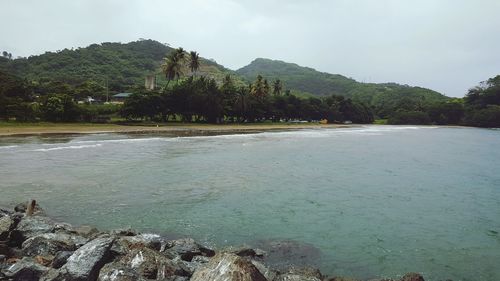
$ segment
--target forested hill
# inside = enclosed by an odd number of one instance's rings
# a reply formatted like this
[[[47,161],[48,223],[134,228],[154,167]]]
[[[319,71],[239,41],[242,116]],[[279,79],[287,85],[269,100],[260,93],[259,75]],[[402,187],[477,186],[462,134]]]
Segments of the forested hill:
[[[317,96],[326,96],[332,94],[341,95],[356,100],[361,101],[372,106],[380,117],[385,117],[396,109],[407,106],[416,107],[421,107],[439,101],[443,101],[449,98],[435,91],[418,87],[413,87],[391,83],[380,84],[368,83],[361,83],[341,75],[321,72],[311,68],[300,66],[296,64],[274,60],[259,58],[248,65],[236,71],[248,81],[253,81],[257,75],[261,75],[270,80],[280,79],[283,83],[285,88]]]
[[[160,84],[165,83],[161,73],[160,66],[164,59],[173,49],[163,44],[153,40],[140,40],[124,44],[120,43],[111,43],[93,44],[85,48],[67,49],[55,52],[47,52],[41,55],[33,56],[11,60],[0,58],[0,70],[25,78],[35,84],[41,83],[60,82],[65,83],[75,87],[88,81],[104,85],[108,80],[109,90],[114,91],[124,91],[134,87],[144,85],[145,76],[156,73]],[[214,62],[203,58],[199,73],[221,81],[226,74],[234,74],[233,72]]]

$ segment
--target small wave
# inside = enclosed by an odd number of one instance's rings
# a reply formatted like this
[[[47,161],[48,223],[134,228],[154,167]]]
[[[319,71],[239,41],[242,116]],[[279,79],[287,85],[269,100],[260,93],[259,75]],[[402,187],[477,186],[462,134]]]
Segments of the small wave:
[[[39,152],[43,152],[60,150],[69,149],[76,149],[93,148],[102,146],[102,144],[94,144],[92,145],[87,145],[69,146],[64,146],[51,148],[41,149],[36,149],[32,151]]]
[[[18,145],[11,145],[7,146],[0,146],[1,151],[2,150],[6,150],[14,148],[19,147]]]
[[[167,138],[154,137],[152,138],[134,138],[118,139],[98,140],[89,140],[75,141],[69,142],[73,144],[93,143],[121,143],[136,142],[140,142],[155,141],[169,139]]]

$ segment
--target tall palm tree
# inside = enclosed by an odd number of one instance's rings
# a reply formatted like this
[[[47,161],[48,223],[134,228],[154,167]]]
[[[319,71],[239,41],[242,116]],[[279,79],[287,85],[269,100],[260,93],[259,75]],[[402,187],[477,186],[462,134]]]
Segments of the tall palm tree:
[[[273,94],[277,96],[281,95],[282,87],[282,81],[281,83],[280,79],[278,79],[274,81],[273,86]]]
[[[191,51],[189,54],[189,67],[194,76],[196,76],[196,72],[200,67],[201,61],[199,55],[196,51]]]
[[[168,81],[167,80],[167,88],[170,82],[170,81],[175,79],[179,79],[182,74],[183,63],[185,59],[185,52],[183,48],[178,48],[172,52],[165,58],[165,62],[162,65],[162,70],[166,77]]]

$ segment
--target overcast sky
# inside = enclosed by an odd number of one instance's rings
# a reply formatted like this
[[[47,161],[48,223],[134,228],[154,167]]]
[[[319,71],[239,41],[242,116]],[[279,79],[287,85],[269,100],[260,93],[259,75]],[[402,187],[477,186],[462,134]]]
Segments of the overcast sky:
[[[500,0],[239,0],[42,0],[0,0],[2,8],[0,23],[2,30],[0,38],[0,51],[6,50],[16,57],[105,42],[128,42],[142,38],[153,39],[176,47],[181,46],[189,50],[197,50],[203,57],[212,58],[230,69],[238,69],[258,57],[277,59],[315,68],[321,71],[340,74],[365,82],[394,82],[430,88],[451,96],[463,96],[469,88],[488,78],[500,74]]]

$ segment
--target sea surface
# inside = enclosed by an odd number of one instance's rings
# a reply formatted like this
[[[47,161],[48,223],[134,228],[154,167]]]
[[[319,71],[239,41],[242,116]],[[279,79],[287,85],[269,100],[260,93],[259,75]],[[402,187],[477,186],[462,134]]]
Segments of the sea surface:
[[[154,134],[111,134],[10,137],[0,137],[0,206],[12,207],[17,203],[33,198],[54,218],[77,225],[85,224],[104,229],[131,227],[147,232],[152,231],[173,237],[189,236],[213,247],[244,244],[261,246],[289,257],[294,262],[319,266],[323,273],[363,278],[396,277],[405,272],[420,272],[429,280],[500,280],[500,131],[491,129],[397,126],[364,126],[338,129],[313,129],[294,131],[191,137],[176,137]],[[289,247],[277,250],[279,245]]]

